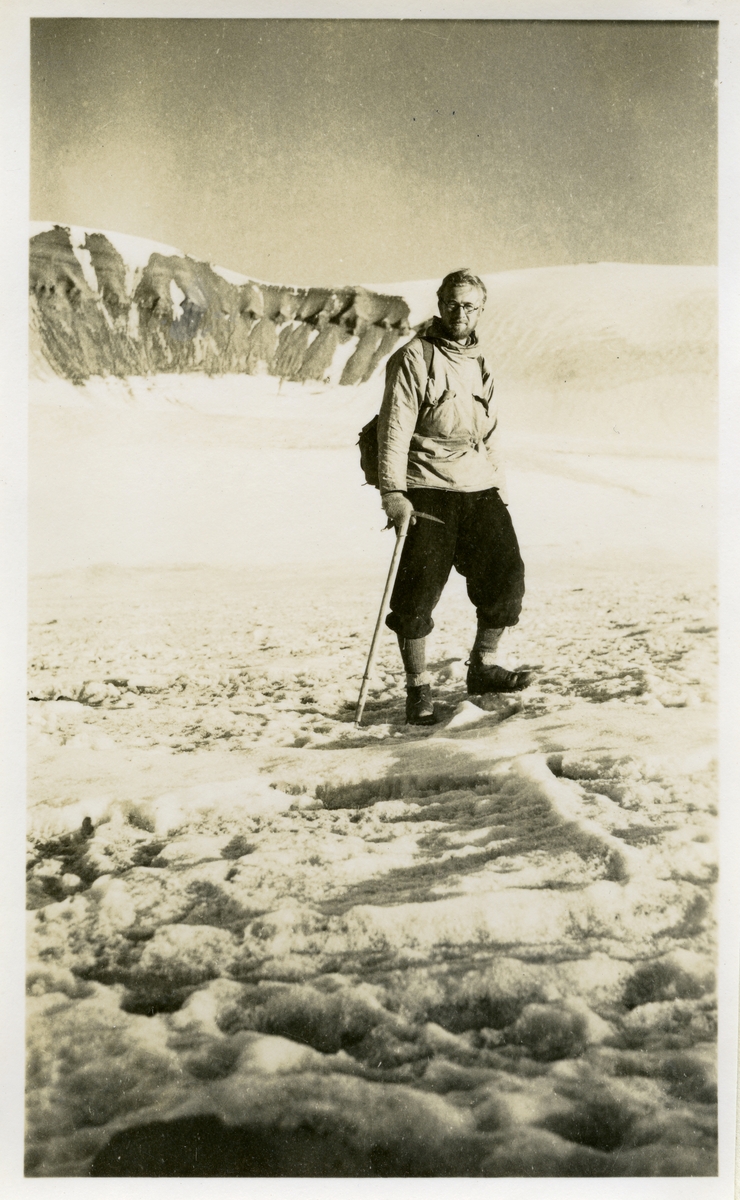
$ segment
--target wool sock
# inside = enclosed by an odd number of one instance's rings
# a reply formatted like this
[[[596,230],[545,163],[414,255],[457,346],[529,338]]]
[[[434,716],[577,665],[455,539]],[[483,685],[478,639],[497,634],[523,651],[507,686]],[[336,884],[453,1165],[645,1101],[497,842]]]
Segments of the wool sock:
[[[504,628],[484,628],[479,621],[475,640],[470,657],[475,656],[482,665],[491,666],[496,664],[497,651],[499,643],[504,632]]]
[[[408,639],[397,633],[398,641],[402,659],[406,674],[406,687],[420,686],[431,682],[431,678],[426,669],[426,638]]]

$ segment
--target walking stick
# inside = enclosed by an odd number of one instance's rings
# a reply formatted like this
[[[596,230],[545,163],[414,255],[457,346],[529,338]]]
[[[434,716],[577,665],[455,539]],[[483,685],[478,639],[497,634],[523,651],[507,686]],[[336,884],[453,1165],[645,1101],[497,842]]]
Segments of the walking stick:
[[[402,549],[407,536],[411,517],[415,515],[412,511],[404,520],[397,532],[396,542],[384,591],[362,682],[356,710],[355,727],[360,727],[370,682],[371,673],[374,665],[384,619],[388,611],[390,597],[398,570]]]

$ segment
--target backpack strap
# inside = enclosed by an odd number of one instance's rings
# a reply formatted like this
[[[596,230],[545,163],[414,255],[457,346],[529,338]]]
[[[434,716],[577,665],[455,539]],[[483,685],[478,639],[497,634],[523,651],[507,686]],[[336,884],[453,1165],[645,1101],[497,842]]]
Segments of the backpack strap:
[[[429,382],[432,376],[432,367],[434,359],[434,347],[432,343],[424,338],[420,337],[422,347],[423,359],[427,375],[426,381],[424,385],[422,396],[419,408],[419,417],[417,417],[417,423],[422,411],[427,402],[428,388]]]
[[[481,354],[477,359],[481,374],[481,383],[483,387],[485,381],[486,367],[484,358]],[[486,412],[488,416],[491,399],[493,392],[487,400],[483,401]],[[489,379],[490,381],[490,374]]]

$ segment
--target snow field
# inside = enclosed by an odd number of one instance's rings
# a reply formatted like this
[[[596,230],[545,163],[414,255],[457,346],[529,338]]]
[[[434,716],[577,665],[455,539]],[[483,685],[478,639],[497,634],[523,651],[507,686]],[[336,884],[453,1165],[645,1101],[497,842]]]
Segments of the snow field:
[[[262,744],[325,746],[334,738],[407,737],[403,724],[403,672],[392,634],[382,640],[378,672],[372,684],[365,731],[358,734],[347,722],[357,698],[383,582],[373,572],[325,570],[323,583],[311,569],[289,568],[271,573],[190,568],[168,571],[102,569],[39,580],[33,612],[29,663],[32,725],[44,745],[60,743],[83,749],[90,738],[108,738],[128,748],[168,747],[183,751],[220,746],[243,750]],[[682,592],[678,578],[628,578],[581,571],[585,586],[572,587],[558,565],[535,572],[520,624],[508,632],[501,646],[507,659],[539,666],[533,686],[519,696],[494,698],[463,711],[486,729],[517,708],[528,717],[579,703],[615,701],[608,718],[614,723],[631,714],[636,736],[647,715],[674,708],[695,710],[698,723],[716,695],[716,617],[712,587],[693,577]],[[441,711],[450,720],[460,704],[469,704],[464,692],[465,663],[472,640],[474,619],[460,580],[452,578],[442,603],[438,625],[430,640],[430,659]],[[208,627],[204,629],[201,606],[209,604]]]
[[[358,431],[378,408],[378,388],[324,389],[247,377],[172,376],[148,380],[94,380],[80,389],[63,380],[34,384],[31,423],[30,559],[33,573],[46,573],[110,562],[126,566],[155,565],[170,562],[261,567],[303,563],[321,568],[343,562],[383,572],[391,555],[388,537],[377,536],[384,522],[375,489],[361,486],[356,443]],[[659,436],[641,443],[639,455],[626,454],[623,442],[583,437],[565,443],[562,428],[556,435],[513,431],[511,417],[505,423],[511,509],[527,563],[554,558],[611,566],[616,554],[636,562],[704,563],[713,572],[716,519],[715,469],[688,428],[682,436],[690,452],[669,455]]]
[[[184,1171],[198,1145],[202,1170],[248,1174],[706,1175],[714,1173],[714,1068],[713,893],[715,845],[713,597],[703,578],[583,571],[576,587],[558,565],[536,570],[521,624],[507,635],[509,658],[541,662],[535,686],[518,697],[466,698],[463,668],[473,620],[463,591],[453,586],[440,605],[432,662],[443,725],[426,731],[402,725],[402,677],[389,633],[363,730],[353,728],[353,706],[375,615],[355,572],[271,571],[100,569],[38,579],[32,613],[32,695],[78,698],[32,700],[34,769],[29,816],[31,1074],[28,1171],[33,1175],[117,1173],[132,1156],[158,1155]]]

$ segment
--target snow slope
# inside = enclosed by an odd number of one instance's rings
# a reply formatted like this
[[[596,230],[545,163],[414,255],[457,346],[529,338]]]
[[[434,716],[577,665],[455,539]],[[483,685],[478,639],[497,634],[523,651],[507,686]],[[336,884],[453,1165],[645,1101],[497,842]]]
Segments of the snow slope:
[[[600,439],[618,451],[637,452],[646,444],[669,451],[693,449],[712,455],[716,430],[717,356],[717,277],[715,268],[604,263],[512,271],[484,277],[489,297],[477,330],[482,345],[492,363],[508,428],[545,435],[551,440],[572,446],[573,439]],[[437,281],[384,285],[404,297],[410,307],[410,322],[416,327],[434,315]]]

